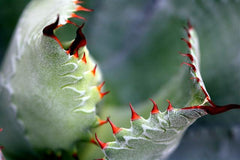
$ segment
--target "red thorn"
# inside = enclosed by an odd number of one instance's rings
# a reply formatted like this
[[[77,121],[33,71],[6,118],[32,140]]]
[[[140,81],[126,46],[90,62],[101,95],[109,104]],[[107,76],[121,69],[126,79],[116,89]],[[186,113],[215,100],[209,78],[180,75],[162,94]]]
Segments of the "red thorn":
[[[188,20],[187,24],[188,26],[189,31],[190,30],[194,28],[193,27],[191,23],[190,24],[190,20]]]
[[[72,13],[71,16],[72,18],[76,18],[81,19],[85,21],[86,21],[86,18],[85,18],[74,13]]]
[[[184,38],[181,38],[181,40],[182,40],[187,44],[190,49],[192,48],[192,46],[190,42]]]
[[[100,92],[100,97],[102,98],[109,93],[111,92],[109,91],[105,92]]]
[[[197,77],[192,77],[189,79],[195,79],[199,84],[200,80],[198,77]]]
[[[97,145],[98,145],[98,144],[93,137],[92,139],[91,137],[90,142],[91,143]]]
[[[216,104],[213,108],[213,106],[194,106],[182,108],[182,110],[195,109],[201,109],[208,113],[209,114],[214,115],[222,113],[232,109],[240,109],[240,105],[234,104],[227,104],[229,105],[221,106],[216,106]]]
[[[184,27],[185,32],[186,31],[188,38],[191,38],[190,31],[189,33],[189,28]]]
[[[98,84],[97,88],[100,93],[103,86],[105,83],[105,81],[103,81],[99,86]]]
[[[92,71],[91,71],[93,75],[94,77],[96,73],[97,64],[96,64]]]
[[[111,121],[109,117],[108,116],[107,120],[110,124],[114,135],[120,132],[122,129],[114,125]]]
[[[99,126],[100,126],[107,123],[109,121],[105,120],[98,119]]]
[[[79,26],[76,32],[76,36],[74,40],[71,44],[68,50],[67,49],[67,54],[73,55],[75,52],[79,50],[79,48],[84,47],[87,43],[86,39],[83,33],[82,34],[82,29],[84,25],[83,23],[81,26]]]
[[[82,60],[86,65],[87,63],[85,52],[83,54]]]
[[[151,113],[151,114],[155,114],[159,113],[159,111],[158,107],[156,103],[153,99],[150,98],[150,102],[151,100],[153,104],[153,107]]]
[[[67,23],[75,25],[77,27],[78,27],[80,26],[70,20],[68,19],[67,18],[66,23]]]
[[[84,3],[84,1],[80,1],[76,0],[72,2],[76,3],[74,4],[80,4]]]
[[[76,58],[79,58],[78,51],[78,49],[74,54],[75,59]]]
[[[45,27],[44,28],[42,32],[43,32],[43,35],[50,37],[57,41],[61,48],[63,48],[63,47],[60,41],[54,34],[54,30],[60,26],[59,24],[58,26],[59,20],[59,16],[58,14],[56,21],[53,23]]]
[[[141,118],[135,111],[132,106],[130,102],[129,104],[132,114],[131,121],[133,121],[137,120]]]
[[[4,146],[0,146],[0,152],[3,148],[4,150]],[[1,157],[0,156],[0,158],[1,158]]]
[[[88,9],[80,5],[76,8],[76,11],[81,11],[92,12],[94,10],[92,9]]]
[[[194,70],[192,71],[196,72],[196,68],[193,64],[184,62],[180,65],[183,65],[184,64],[189,66]]]
[[[103,158],[101,159],[94,159],[97,160],[106,160]]]
[[[174,110],[173,109],[173,108],[171,103],[168,99],[167,101],[169,104],[167,110],[168,111]]]
[[[105,149],[108,145],[108,143],[105,143],[99,140],[96,133],[95,132],[95,137],[98,143],[101,148],[101,149]]]
[[[0,132],[4,131],[3,130],[3,128],[0,128]]]
[[[103,82],[98,86],[97,87],[98,90],[101,98],[105,97],[104,96],[110,92],[110,91],[105,92],[101,92],[101,90],[103,86],[105,83],[105,81]]]
[[[187,54],[181,52],[177,52],[183,56],[184,56],[189,58],[192,63],[194,60],[193,56],[189,53],[185,53]]]

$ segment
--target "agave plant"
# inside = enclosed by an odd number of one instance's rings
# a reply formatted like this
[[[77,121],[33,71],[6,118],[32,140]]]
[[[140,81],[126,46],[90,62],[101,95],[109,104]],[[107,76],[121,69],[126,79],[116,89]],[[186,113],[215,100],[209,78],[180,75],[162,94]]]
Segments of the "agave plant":
[[[87,27],[86,14],[94,14],[92,9],[85,8],[82,1],[60,0],[44,0],[40,1],[34,0],[27,7],[20,20],[2,66],[0,81],[1,87],[0,125],[1,129],[0,142],[4,147],[3,152],[6,159],[88,159],[100,151],[104,154],[97,155],[104,159],[128,160],[166,159],[177,147],[186,129],[199,118],[208,114],[218,114],[233,109],[240,109],[238,104],[217,105],[211,100],[200,72],[200,53],[198,35],[189,21],[185,29],[187,37],[181,40],[186,43],[188,52],[178,52],[187,59],[182,64],[188,65],[172,78],[169,84],[156,93],[152,93],[152,99],[139,102],[133,107],[130,103],[130,111],[126,106],[120,107],[113,107],[109,100],[99,104],[109,92],[103,88],[105,82],[102,77],[101,70],[87,48],[87,39],[83,31]],[[111,126],[114,137],[110,143],[99,139],[109,136],[109,130],[104,129],[98,130],[107,125]],[[168,97],[168,106],[160,105],[163,97]],[[171,103],[170,99],[179,99],[181,103]],[[120,127],[130,123],[129,129]],[[131,119],[127,113],[128,109],[131,113]],[[138,108],[138,114],[134,109]],[[155,70],[156,75],[159,70]],[[118,126],[113,123],[118,122]],[[150,114],[147,118],[143,118]]]

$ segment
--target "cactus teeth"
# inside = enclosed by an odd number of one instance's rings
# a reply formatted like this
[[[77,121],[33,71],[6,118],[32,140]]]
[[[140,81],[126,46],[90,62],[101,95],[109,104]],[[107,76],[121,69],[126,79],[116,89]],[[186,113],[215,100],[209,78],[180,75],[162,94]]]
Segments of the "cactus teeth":
[[[97,64],[96,64],[92,71],[91,71],[94,77],[96,74]]]
[[[151,111],[151,114],[155,114],[159,113],[159,110],[157,105],[155,101],[154,100],[150,98],[150,102],[151,100],[153,104],[153,107]]]
[[[87,64],[86,55],[84,51],[83,55],[82,60],[81,58],[82,62],[84,62],[86,64]]]
[[[83,24],[77,29],[76,34],[76,36],[74,40],[71,44],[68,50],[67,49],[67,53],[71,54],[69,55],[74,55],[79,49],[80,48],[86,45],[87,43],[86,39],[82,31],[82,29],[84,26],[84,24]]]
[[[93,10],[94,9],[89,9],[84,7],[80,5],[76,8],[76,11],[81,11],[92,12]]]
[[[193,56],[189,53],[187,53],[177,52],[181,55],[189,58],[192,63],[194,61]]]
[[[90,142],[91,143],[98,146],[98,144],[93,137],[92,139],[91,137]]]
[[[50,37],[57,41],[61,48],[63,48],[62,44],[59,39],[55,36],[54,31],[56,29],[60,27],[58,24],[59,22],[59,15],[57,15],[57,18],[55,22],[45,27],[42,32],[43,32],[43,35]]]
[[[174,109],[170,101],[168,100],[167,99],[168,105],[169,103],[167,110],[168,111],[172,111]]]
[[[84,3],[84,1],[74,0],[76,1],[73,1],[76,5]]]
[[[98,122],[98,126],[101,126],[107,123],[109,121],[107,120],[102,120],[98,118],[97,120]]]
[[[197,71],[195,66],[193,64],[185,62],[182,62],[181,65],[185,64],[186,65],[192,68],[192,69],[195,73]]]
[[[129,105],[131,110],[132,116],[131,117],[131,121],[134,121],[140,119],[142,118],[136,113],[131,104],[130,102]]]
[[[113,124],[113,123],[108,116],[107,120],[110,124],[114,135],[115,135],[121,131],[122,129]]]
[[[110,91],[105,92],[101,92],[101,90],[103,86],[105,83],[105,81],[103,81],[98,87],[97,85],[97,89],[99,93],[100,97],[101,98],[102,98],[110,92]]]
[[[105,143],[99,140],[96,133],[95,132],[95,137],[98,143],[102,150],[103,149],[104,150],[108,145],[108,143]]]
[[[182,40],[187,44],[190,49],[192,48],[192,43],[191,45],[190,41],[186,40],[185,38],[181,38],[181,40]]]

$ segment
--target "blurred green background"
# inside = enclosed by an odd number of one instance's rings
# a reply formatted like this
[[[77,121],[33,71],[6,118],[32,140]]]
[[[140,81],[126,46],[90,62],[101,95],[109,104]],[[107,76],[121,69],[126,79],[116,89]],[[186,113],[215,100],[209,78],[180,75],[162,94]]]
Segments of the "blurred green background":
[[[181,62],[185,60],[176,53],[179,51],[186,52],[186,46],[179,38],[186,37],[183,27],[189,19],[199,34],[201,53],[201,72],[207,88],[214,102],[220,105],[231,103],[240,103],[240,2],[237,0],[184,0],[186,1],[172,0],[89,0],[85,5],[95,10],[89,17],[85,29],[89,49],[98,62],[103,72],[104,78],[107,83],[107,89],[111,89],[111,94],[106,97],[106,102],[110,105],[125,105],[129,102],[135,104],[150,97],[166,84],[175,75],[179,72]],[[223,114],[215,116],[207,116],[202,118],[195,123],[188,129],[177,150],[170,156],[169,160],[238,160],[240,156],[240,110],[234,110]],[[1,61],[3,57],[18,19],[22,11],[30,0],[0,0],[0,45]],[[182,103],[173,100],[173,104],[180,104]],[[166,106],[166,101],[162,104],[158,104]]]

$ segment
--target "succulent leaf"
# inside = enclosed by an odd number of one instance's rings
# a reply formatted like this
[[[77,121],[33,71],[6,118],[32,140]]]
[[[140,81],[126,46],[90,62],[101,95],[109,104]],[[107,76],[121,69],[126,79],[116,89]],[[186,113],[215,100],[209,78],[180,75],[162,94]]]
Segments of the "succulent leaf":
[[[166,159],[177,147],[186,129],[199,118],[207,114],[217,114],[232,109],[239,109],[240,105],[235,105],[217,106],[212,102],[204,84],[203,80],[200,73],[200,53],[198,39],[196,32],[190,23],[188,23],[188,28],[185,28],[189,39],[181,38],[188,45],[189,53],[179,53],[183,56],[188,57],[188,62],[182,62],[190,67],[189,72],[192,76],[193,86],[190,90],[193,94],[188,103],[196,106],[174,108],[168,99],[169,104],[167,108],[164,112],[159,111],[156,102],[150,99],[153,103],[153,108],[148,119],[139,116],[134,110],[130,103],[130,107],[132,114],[131,121],[131,125],[129,129],[123,128],[119,129],[109,120],[115,138],[114,142],[103,143],[96,137],[101,148],[107,159],[112,160],[122,160],[127,159],[131,160],[160,159]]]
[[[60,0],[45,0],[41,1],[32,1],[28,6],[19,22],[1,72],[1,90],[5,91],[1,93],[1,114],[6,116],[0,116],[1,126],[5,128],[5,133],[1,136],[0,140],[6,148],[6,152],[9,157],[20,154],[24,155],[21,148],[27,149],[25,152],[36,156],[36,153],[46,154],[48,150],[61,153],[62,150],[72,153],[75,145],[86,141],[90,140],[90,129],[98,123],[96,113],[96,104],[109,92],[103,92],[103,85],[100,70],[96,67],[96,63],[90,55],[86,45],[86,40],[82,31],[83,27],[76,19],[81,18],[80,12],[86,12],[91,11],[78,4],[82,1],[70,1]],[[68,31],[60,31],[61,27],[68,26],[72,25],[76,34],[68,43],[59,33],[65,32],[68,35]],[[14,141],[12,135],[18,139],[19,145],[13,145]],[[6,121],[10,121],[10,124],[1,124]],[[64,18],[68,18],[66,22]]]

